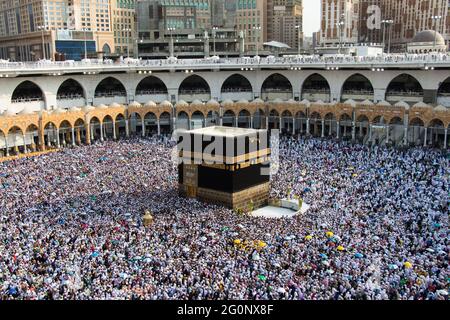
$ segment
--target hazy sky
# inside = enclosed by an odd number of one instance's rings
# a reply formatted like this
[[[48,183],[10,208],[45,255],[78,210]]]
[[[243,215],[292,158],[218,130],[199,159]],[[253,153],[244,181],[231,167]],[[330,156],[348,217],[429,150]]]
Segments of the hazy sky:
[[[305,35],[310,36],[314,32],[318,31],[320,28],[320,14],[321,0],[303,0],[304,11],[303,14],[303,30]]]

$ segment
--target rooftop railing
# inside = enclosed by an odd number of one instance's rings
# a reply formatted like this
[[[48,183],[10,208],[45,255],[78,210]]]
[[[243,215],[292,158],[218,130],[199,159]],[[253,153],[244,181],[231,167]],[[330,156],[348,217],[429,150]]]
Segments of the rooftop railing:
[[[34,62],[9,62],[4,60],[0,60],[0,77],[7,76],[1,72],[16,70],[61,70],[103,68],[120,68],[153,67],[157,68],[176,67],[182,68],[185,67],[206,67],[204,66],[219,67],[236,66],[244,68],[247,66],[275,66],[279,65],[284,67],[321,64],[330,65],[352,65],[356,64],[361,66],[370,67],[377,64],[389,65],[408,64],[446,64],[450,63],[450,53],[441,53],[437,54],[387,54],[376,56],[322,56],[314,55],[308,56],[262,57],[220,58],[184,59],[169,58],[162,60],[152,60],[126,59],[118,61],[93,59],[80,61],[74,61],[54,62],[50,60]],[[51,75],[58,75],[58,71],[54,73],[50,72]]]

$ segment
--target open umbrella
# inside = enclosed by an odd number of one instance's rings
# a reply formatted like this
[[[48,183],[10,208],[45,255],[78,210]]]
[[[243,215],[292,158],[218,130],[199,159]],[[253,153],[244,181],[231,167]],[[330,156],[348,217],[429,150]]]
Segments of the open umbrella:
[[[394,264],[389,264],[388,267],[390,270],[394,270],[398,269],[398,266]]]
[[[305,235],[305,240],[309,241],[312,240],[312,235],[307,235],[306,237]]]
[[[257,243],[258,248],[262,248],[261,249],[266,247],[267,245],[268,244],[263,241],[259,240]]]
[[[343,251],[346,249],[342,246],[338,246],[337,249],[339,251]]]
[[[363,254],[359,253],[355,253],[354,257],[355,255],[355,258],[363,258]]]
[[[330,231],[328,231],[327,233],[326,231],[326,235],[329,239],[330,238],[334,236],[334,233]]]
[[[407,261],[407,262],[404,263],[404,267],[407,269],[411,269],[412,268],[412,264],[411,263]]]

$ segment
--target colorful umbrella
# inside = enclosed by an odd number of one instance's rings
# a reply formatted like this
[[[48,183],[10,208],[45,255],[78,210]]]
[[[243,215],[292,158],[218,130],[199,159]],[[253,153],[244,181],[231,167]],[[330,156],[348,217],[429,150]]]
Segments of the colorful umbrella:
[[[267,245],[268,244],[263,241],[259,240],[258,240],[257,244],[258,248],[262,248],[261,249],[266,247]]]
[[[404,267],[407,269],[411,269],[412,268],[412,264],[411,263],[407,261],[407,262],[404,263]]]

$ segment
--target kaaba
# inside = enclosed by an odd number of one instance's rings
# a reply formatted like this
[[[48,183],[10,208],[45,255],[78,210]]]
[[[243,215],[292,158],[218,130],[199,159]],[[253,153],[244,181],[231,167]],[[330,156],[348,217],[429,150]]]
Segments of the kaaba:
[[[178,149],[179,193],[184,196],[211,203],[222,205],[235,210],[239,209],[246,211],[250,208],[255,209],[262,206],[267,205],[269,197],[270,169],[270,162],[271,148],[267,130],[259,130],[240,128],[214,126],[182,132],[178,132]]]

